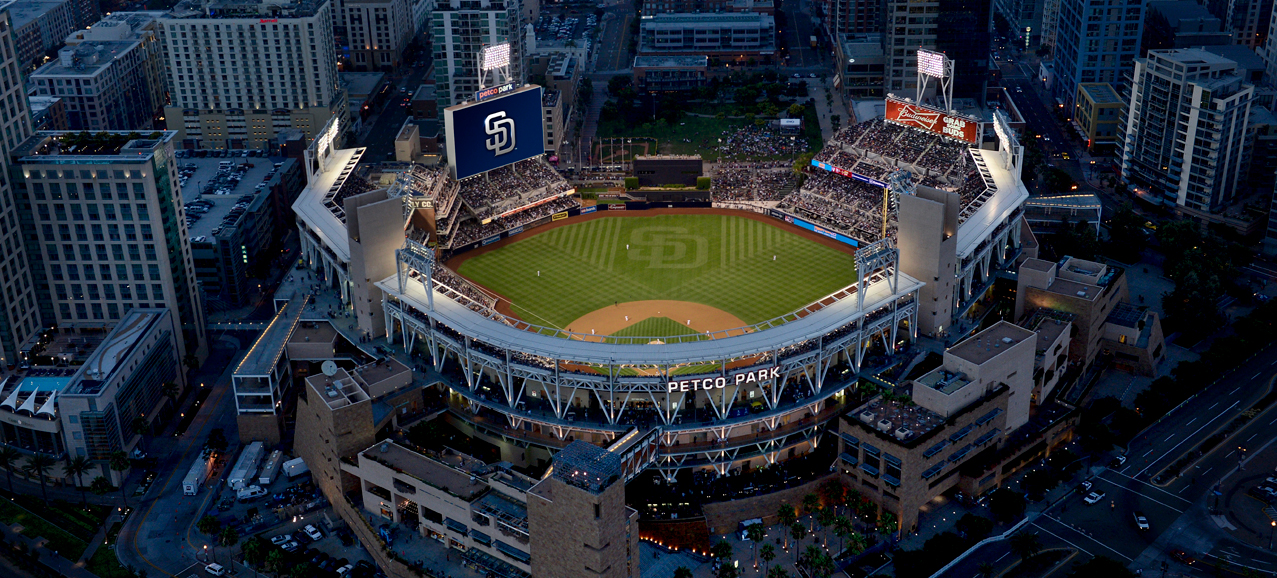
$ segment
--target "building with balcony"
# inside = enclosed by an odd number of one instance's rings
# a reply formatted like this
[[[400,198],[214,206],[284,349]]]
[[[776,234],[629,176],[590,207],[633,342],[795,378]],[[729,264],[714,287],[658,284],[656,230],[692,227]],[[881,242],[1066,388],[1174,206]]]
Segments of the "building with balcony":
[[[300,129],[307,138],[315,138],[331,118],[337,118],[342,131],[349,125],[345,91],[338,85],[332,6],[327,0],[308,0],[290,3],[273,0],[252,5],[218,0],[183,0],[160,19],[162,42],[165,50],[170,102],[163,112],[169,129],[177,132],[176,141],[181,148],[229,149],[264,148],[282,131]]]
[[[522,36],[527,20],[521,0],[439,0],[431,16],[431,36],[433,40],[435,82],[437,97],[437,110],[441,122],[444,109],[473,99],[480,86],[479,55],[485,45],[510,43],[509,68],[510,81],[518,85],[526,81],[527,57]]]
[[[1135,60],[1133,79],[1125,114],[1119,126],[1121,153],[1121,177],[1146,201],[1169,206],[1191,217],[1220,212],[1238,198],[1239,186],[1245,178],[1242,165],[1248,138],[1247,124],[1254,95],[1254,86],[1244,80],[1235,62],[1202,49],[1151,50],[1147,57]]]
[[[752,13],[699,14],[659,14],[641,19],[638,43],[638,54],[645,56],[681,56],[704,55],[713,60],[738,64],[765,64],[775,60],[777,50],[775,21],[771,15]]]
[[[1059,0],[1059,11],[1053,67],[1052,92],[1071,110],[1080,84],[1094,82],[1121,83],[1139,52],[1144,22],[1144,2],[1140,0],[1122,0],[1104,5],[1094,4],[1089,0]]]

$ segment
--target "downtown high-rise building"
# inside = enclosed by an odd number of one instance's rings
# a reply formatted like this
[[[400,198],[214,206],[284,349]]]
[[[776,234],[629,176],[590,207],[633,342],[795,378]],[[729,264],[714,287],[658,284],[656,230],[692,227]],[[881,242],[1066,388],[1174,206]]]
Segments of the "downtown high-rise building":
[[[347,125],[347,96],[338,84],[331,4],[326,0],[306,0],[288,3],[272,0],[248,4],[217,0],[184,0],[160,20],[170,91],[170,105],[164,109],[168,128],[177,132],[178,148],[234,149],[266,147],[281,130],[299,129],[310,139],[334,116],[338,116],[343,131]]]
[[[988,64],[993,32],[991,0],[887,0],[883,36],[886,65],[885,91],[912,98],[917,88],[916,54],[919,48],[945,53],[954,63],[953,96],[959,98],[974,98],[982,102],[988,76]]]
[[[1072,110],[1077,94],[1079,84],[1096,82],[1121,83],[1139,53],[1143,22],[1144,0],[1061,0],[1055,34],[1056,44],[1054,63],[1055,81],[1053,85],[1054,94],[1064,103],[1065,110]]]
[[[1123,178],[1144,198],[1193,213],[1206,214],[1217,212],[1236,199],[1240,181],[1245,178],[1243,163],[1248,140],[1247,125],[1255,88],[1245,81],[1235,62],[1202,49],[1151,50],[1145,58],[1136,59],[1125,114],[1119,126]]]
[[[1273,11],[1273,0],[1208,0],[1205,4],[1211,13],[1218,17],[1233,34],[1234,43],[1261,50],[1269,36],[1270,21]]]
[[[13,183],[18,174],[8,174],[0,179],[0,243],[5,248],[0,257],[0,366],[16,365],[22,361],[21,351],[32,346],[42,327],[37,304],[36,288],[31,276],[30,267],[24,247],[24,235],[31,236],[33,231],[21,226]],[[22,79],[16,72],[20,69],[15,50],[12,25],[8,8],[13,2],[0,3],[0,102],[6,103],[0,110],[0,158],[7,159],[10,151],[31,134],[31,119]]]
[[[485,45],[510,43],[510,81],[517,83],[524,82],[526,57],[521,34],[525,20],[520,0],[440,0],[432,14],[431,35],[433,40],[434,62],[439,119],[446,107],[474,99],[474,94],[480,87],[479,55]]]

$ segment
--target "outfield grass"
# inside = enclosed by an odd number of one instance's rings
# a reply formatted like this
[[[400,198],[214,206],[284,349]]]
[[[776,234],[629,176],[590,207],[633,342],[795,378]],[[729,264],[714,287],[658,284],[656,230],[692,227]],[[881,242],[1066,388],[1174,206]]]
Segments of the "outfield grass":
[[[645,319],[617,332],[613,332],[613,336],[624,337],[669,336],[690,335],[698,333],[683,324],[666,317],[662,316]]]
[[[577,223],[530,235],[500,249],[465,260],[458,272],[510,299],[516,313],[530,322],[562,328],[587,313],[623,301],[672,300],[696,302],[721,309],[750,324],[774,318],[804,306],[855,281],[854,257],[757,220],[734,216],[706,214],[607,217]],[[665,336],[682,333],[653,333],[638,330],[634,335]],[[685,332],[689,329],[676,322],[665,330]]]

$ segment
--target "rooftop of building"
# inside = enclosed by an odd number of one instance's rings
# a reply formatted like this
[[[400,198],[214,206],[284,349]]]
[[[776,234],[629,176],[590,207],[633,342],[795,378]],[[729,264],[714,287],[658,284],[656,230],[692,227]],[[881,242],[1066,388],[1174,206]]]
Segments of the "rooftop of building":
[[[1079,91],[1085,93],[1088,98],[1093,102],[1100,105],[1119,105],[1123,102],[1111,83],[1081,83],[1077,86]]]
[[[517,0],[437,0],[433,12],[471,11],[503,11],[513,7],[518,4]]]
[[[309,376],[306,380],[317,392],[322,392],[321,396],[330,410],[334,410],[346,407],[359,403],[371,401],[367,392],[353,375],[345,369],[337,368],[332,375],[322,374]]]
[[[317,343],[331,343],[336,339],[338,332],[330,323],[302,321],[295,329],[289,338],[289,343],[304,343],[308,342]]]
[[[360,453],[362,457],[381,464],[470,502],[484,494],[489,487],[477,477],[391,441],[384,441]]]
[[[237,224],[245,211],[256,208],[257,203],[265,202],[270,189],[265,185],[277,175],[282,168],[276,168],[273,164],[287,162],[284,158],[264,158],[254,157],[234,159],[211,158],[178,158],[179,181],[186,210],[189,237],[194,242],[210,240]]]
[[[62,97],[52,96],[31,95],[33,96],[28,96],[29,106],[33,113],[33,114],[44,110],[60,101]]]
[[[103,388],[112,378],[124,359],[131,353],[140,340],[158,321],[167,312],[162,309],[152,309],[134,308],[127,313],[107,335],[72,379],[71,385],[64,391],[64,395],[79,395],[92,396],[100,394]]]
[[[684,56],[635,56],[633,63],[633,68],[703,68],[708,66],[708,56],[700,55],[688,55]]]
[[[145,29],[165,14],[161,11],[135,11],[131,12],[116,12],[107,15],[87,29],[74,31],[66,39],[67,45],[72,45],[86,41],[117,41],[141,37]]]
[[[37,80],[42,77],[92,77],[110,68],[116,59],[138,46],[141,42],[135,38],[131,40],[105,41],[90,40],[60,49],[58,58],[51,60],[31,74],[31,80]]]
[[[1147,3],[1147,10],[1159,12],[1165,17],[1172,28],[1179,28],[1181,21],[1196,20],[1218,20],[1206,7],[1191,0],[1158,0]]]
[[[977,365],[983,364],[995,357],[1004,350],[1024,340],[1036,337],[1033,332],[1005,321],[1000,321],[946,350],[946,355],[950,355]]]
[[[182,0],[168,12],[167,17],[182,19],[222,19],[271,17],[276,18],[299,18],[312,17],[326,4],[326,0]]]
[[[556,90],[547,89],[543,91],[543,96],[542,103],[543,107],[552,107],[557,106],[561,96],[560,91]]]
[[[1058,339],[1063,332],[1069,329],[1071,323],[1075,320],[1076,316],[1071,313],[1044,308],[1038,308],[1029,313],[1019,324],[1023,328],[1036,332],[1037,336],[1037,349],[1039,353],[1043,351]]]
[[[435,84],[431,83],[419,85],[413,94],[412,100],[437,100],[437,93]]]
[[[751,12],[743,13],[664,13],[651,16],[643,16],[640,20],[642,25],[670,25],[716,23],[731,24],[735,23],[746,24],[751,24],[763,22],[770,22],[774,20],[771,15]]]
[[[847,414],[845,419],[855,422],[884,436],[889,436],[902,443],[908,443],[942,426],[946,420],[939,414],[905,400],[891,399],[879,396]]]
[[[1238,44],[1203,46],[1202,50],[1214,54],[1223,58],[1234,62],[1241,68],[1248,70],[1265,70],[1265,64],[1264,59],[1253,49],[1247,46]]]
[[[149,159],[162,144],[168,142],[176,135],[176,131],[155,131],[145,134],[134,131],[106,131],[94,133],[69,131],[40,131],[15,147],[11,154],[25,162],[51,162],[50,157],[83,157],[87,160],[110,162],[136,162]]]
[[[338,81],[347,91],[348,95],[352,98],[367,98],[371,96],[383,82],[385,78],[385,73],[379,72],[338,72]]]
[[[1146,314],[1147,308],[1137,306],[1127,302],[1118,302],[1110,313],[1105,322],[1121,326],[1135,329]]]
[[[69,0],[22,0],[22,1],[6,3],[6,8],[10,14],[13,29],[20,29],[67,2]]]
[[[622,464],[619,456],[605,449],[583,441],[577,440],[569,444],[554,456],[551,476],[565,483],[598,494],[622,478]]]
[[[1176,48],[1172,49],[1160,49],[1148,51],[1148,57],[1171,61],[1188,66],[1201,66],[1226,67],[1237,64],[1232,60],[1201,48]]]
[[[310,294],[301,297],[295,296],[281,307],[272,320],[258,337],[234,371],[234,376],[261,377],[271,375],[280,357],[284,352],[287,341],[298,323],[310,298]]]

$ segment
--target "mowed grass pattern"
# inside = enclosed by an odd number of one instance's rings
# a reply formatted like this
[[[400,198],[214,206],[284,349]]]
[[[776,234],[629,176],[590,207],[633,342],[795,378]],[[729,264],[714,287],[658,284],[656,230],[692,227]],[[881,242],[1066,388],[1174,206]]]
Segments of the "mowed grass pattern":
[[[683,324],[667,317],[659,316],[647,318],[612,334],[618,337],[639,337],[692,335],[698,333]]]
[[[507,246],[465,261],[459,268],[461,274],[511,300],[516,313],[531,322],[560,328],[592,311],[621,302],[664,299],[696,302],[722,309],[751,324],[789,313],[855,281],[854,257],[770,225],[743,217],[705,214],[598,218],[530,235]]]

